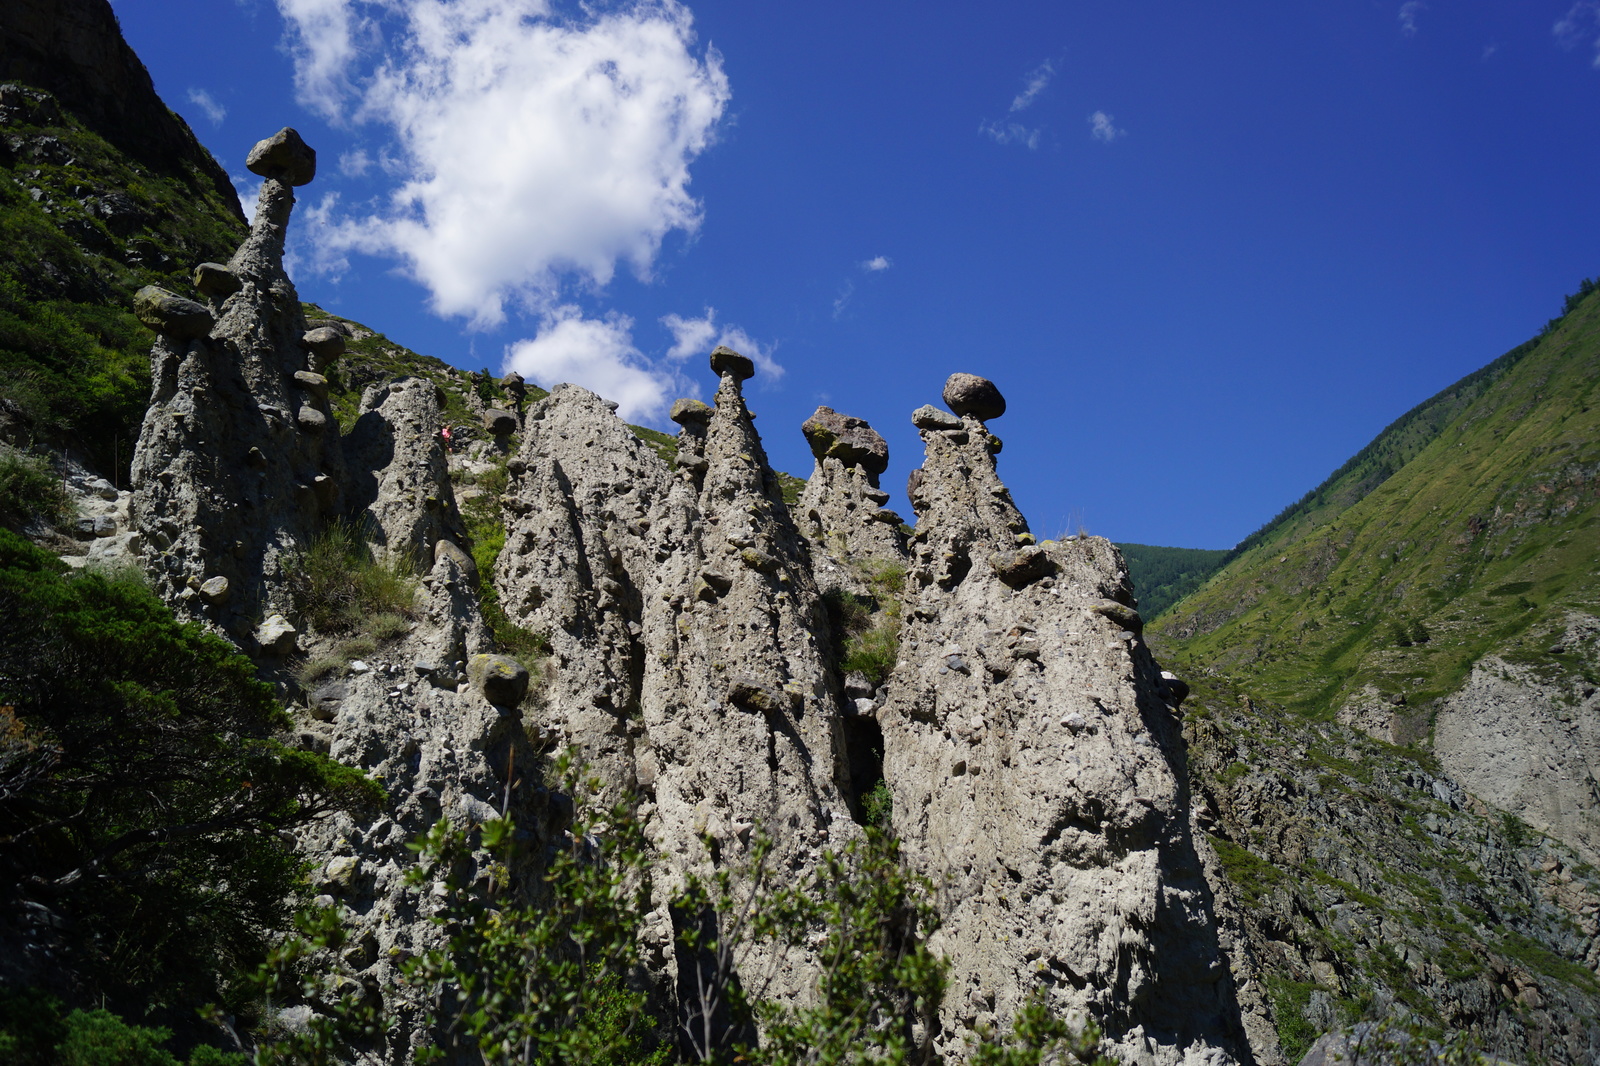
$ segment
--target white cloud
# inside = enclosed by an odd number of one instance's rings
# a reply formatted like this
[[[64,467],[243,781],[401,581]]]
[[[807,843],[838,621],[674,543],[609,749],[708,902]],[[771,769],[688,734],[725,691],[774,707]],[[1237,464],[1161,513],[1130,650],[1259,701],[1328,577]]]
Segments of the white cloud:
[[[853,297],[855,289],[854,281],[847,279],[841,285],[837,296],[833,304],[833,317],[836,322],[842,317],[843,313]]]
[[[358,17],[350,0],[275,0],[289,31],[288,50],[294,60],[296,96],[302,103],[333,121],[344,118],[343,104],[353,90],[347,73],[356,61],[359,42],[370,42],[375,28],[371,21]]]
[[[1596,69],[1600,69],[1600,27],[1600,0],[1578,0],[1559,21],[1554,24],[1552,31],[1561,46],[1569,50],[1590,39],[1595,52],[1593,64]],[[1597,34],[1591,39],[1590,33]]]
[[[1415,36],[1418,31],[1417,19],[1420,14],[1428,6],[1421,0],[1408,0],[1399,7],[1398,17],[1402,33],[1406,36]]]
[[[563,284],[572,274],[598,287],[608,283],[622,260],[644,279],[667,233],[698,228],[702,205],[688,194],[690,162],[710,145],[731,93],[717,52],[693,56],[692,16],[678,0],[634,0],[585,10],[581,18],[559,18],[545,0],[276,0],[289,25],[301,99],[332,120],[381,125],[392,131],[405,172],[383,211],[347,219],[331,237],[347,249],[395,257],[430,293],[433,310],[487,327],[503,322],[508,301],[542,313],[559,304]],[[368,43],[382,43],[382,60],[370,64]]]
[[[1030,129],[1016,122],[1003,124],[992,122],[983,122],[979,128],[980,132],[990,137],[1000,144],[1020,143],[1031,149],[1037,149],[1041,132],[1041,129]]]
[[[1126,131],[1115,126],[1113,116],[1103,111],[1095,111],[1088,119],[1091,129],[1092,138],[1108,143],[1126,135]]]
[[[888,256],[879,255],[870,259],[863,261],[860,265],[862,269],[868,272],[880,272],[885,271],[891,268],[893,264],[892,260]]]
[[[577,306],[562,304],[544,315],[537,336],[508,346],[501,372],[515,370],[531,381],[547,388],[566,382],[575,383],[619,404],[618,415],[628,422],[661,422],[672,397],[696,391],[695,385],[668,368],[652,365],[634,345],[631,334],[633,319],[616,313],[601,319],[585,318]]]
[[[1498,43],[1491,43],[1483,47],[1481,56],[1482,60],[1486,61],[1492,58],[1498,52],[1499,48]]]
[[[349,177],[363,177],[373,165],[373,160],[364,149],[356,149],[341,154],[339,158],[339,170],[342,175]]]
[[[1032,72],[1029,76],[1024,90],[1014,98],[1010,108],[1011,112],[1021,111],[1030,106],[1049,84],[1055,72],[1053,63],[1047,60]]]
[[[209,91],[190,87],[187,93],[188,99],[200,109],[214,126],[220,126],[227,114],[226,108],[214,98]]]
[[[660,320],[673,336],[674,342],[664,358],[670,363],[681,364],[692,357],[705,356],[717,345],[724,345],[752,359],[756,367],[758,381],[768,385],[782,377],[786,370],[772,358],[777,345],[758,342],[737,325],[718,326],[715,321],[716,309],[708,307],[700,318],[685,318],[674,313],[665,316]]]

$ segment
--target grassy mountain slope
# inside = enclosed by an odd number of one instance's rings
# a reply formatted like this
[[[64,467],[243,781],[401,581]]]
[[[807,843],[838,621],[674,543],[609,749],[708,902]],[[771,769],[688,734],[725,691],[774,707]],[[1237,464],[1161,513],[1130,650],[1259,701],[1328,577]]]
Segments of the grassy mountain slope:
[[[1600,383],[1600,296],[1590,292],[1539,336],[1403,416],[1325,484],[1242,544],[1229,564],[1152,627],[1152,638],[1166,653],[1228,671],[1257,696],[1314,716],[1327,716],[1365,687],[1413,707],[1457,689],[1476,660],[1489,652],[1531,649],[1564,628],[1567,611],[1600,608],[1600,527],[1600,414],[1594,390]]]
[[[159,284],[184,294],[190,291],[187,274],[198,261],[226,260],[247,232],[236,197],[223,195],[209,170],[191,163],[159,172],[125,155],[45,93],[12,83],[0,87],[0,434],[24,444],[35,441],[76,448],[109,477],[115,469],[125,471],[148,397],[151,332],[131,314],[132,294],[144,284]]]
[[[1228,560],[1231,553],[1226,550],[1175,548],[1128,543],[1117,545],[1128,567],[1144,618],[1153,619],[1201,586],[1206,579]]]

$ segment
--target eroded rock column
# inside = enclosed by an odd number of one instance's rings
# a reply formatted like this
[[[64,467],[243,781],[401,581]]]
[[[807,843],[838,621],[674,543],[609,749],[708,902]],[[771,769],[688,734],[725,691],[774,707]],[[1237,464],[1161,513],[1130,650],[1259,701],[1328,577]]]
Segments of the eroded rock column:
[[[1213,931],[1208,893],[1192,843],[1181,736],[1155,663],[1145,648],[1120,556],[1099,537],[1037,546],[994,468],[998,443],[984,423],[1005,410],[997,389],[985,380],[956,374],[944,392],[954,414],[923,407],[913,416],[927,448],[926,462],[910,481],[919,520],[912,541],[902,648],[879,719],[885,740],[884,773],[893,793],[893,818],[908,860],[940,886],[944,926],[932,944],[952,961],[943,1019],[945,1052],[960,1058],[962,1031],[983,1023],[1004,1023],[1035,988],[1060,1012],[1085,1012],[1097,1019],[1125,1062],[1230,1062],[1243,1045],[1225,965]]]

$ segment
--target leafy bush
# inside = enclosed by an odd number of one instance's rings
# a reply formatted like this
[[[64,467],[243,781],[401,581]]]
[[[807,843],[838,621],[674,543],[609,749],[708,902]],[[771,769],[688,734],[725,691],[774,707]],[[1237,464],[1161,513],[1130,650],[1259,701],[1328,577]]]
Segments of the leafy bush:
[[[861,798],[866,826],[887,829],[891,823],[892,807],[892,794],[886,782],[881,781]]]
[[[841,668],[846,672],[860,672],[876,687],[886,681],[897,660],[900,643],[901,615],[900,599],[904,589],[905,567],[896,562],[880,562],[870,569],[866,577],[873,594],[866,598],[837,589],[828,590],[824,598],[839,645],[836,650]]]
[[[60,1001],[35,989],[0,990],[0,1060],[15,1066],[180,1066],[180,1059],[162,1046],[172,1038],[170,1030],[128,1024],[124,1019],[106,1009],[75,1010],[63,1017]],[[191,1052],[187,1066],[246,1066],[245,1056],[202,1044]]]
[[[333,811],[369,806],[382,791],[358,772],[311,753],[288,749],[271,738],[288,720],[248,659],[199,627],[179,625],[161,602],[141,586],[88,573],[65,576],[59,560],[0,529],[0,615],[29,623],[0,627],[0,706],[11,708],[0,730],[0,896],[17,907],[31,901],[65,918],[64,969],[117,1002],[192,1003],[218,996],[234,971],[262,956],[267,933],[283,926],[299,878],[298,861],[277,832]]]
[[[346,521],[334,522],[306,548],[290,559],[286,580],[297,614],[316,631],[323,634],[370,632],[373,620],[387,615],[410,619],[415,613],[415,581],[409,564],[401,559],[382,564],[375,560],[358,527]]]
[[[37,516],[57,525],[69,516],[71,509],[67,495],[59,479],[45,459],[0,447],[0,524],[16,529]]]

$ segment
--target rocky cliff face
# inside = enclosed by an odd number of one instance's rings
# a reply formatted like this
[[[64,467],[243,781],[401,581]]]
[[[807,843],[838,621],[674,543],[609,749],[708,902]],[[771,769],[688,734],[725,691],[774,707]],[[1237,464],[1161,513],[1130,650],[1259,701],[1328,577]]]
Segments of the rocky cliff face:
[[[392,959],[430,944],[427,900],[403,884],[404,842],[441,814],[472,823],[509,803],[527,825],[555,831],[538,778],[538,751],[574,744],[615,794],[633,793],[655,852],[661,905],[644,931],[663,999],[692,1012],[676,988],[695,963],[677,958],[667,894],[684,874],[737,865],[757,832],[773,838],[772,869],[796,876],[859,834],[862,789],[886,780],[907,859],[939,885],[955,985],[934,1043],[957,1059],[972,1026],[1006,1019],[1035,988],[1059,1008],[1095,1016],[1129,1062],[1154,1063],[1249,1060],[1191,831],[1174,691],[1145,649],[1120,558],[1100,539],[1036,546],[994,470],[998,443],[984,427],[1004,406],[992,384],[957,374],[947,397],[959,413],[917,412],[929,454],[912,487],[920,518],[910,548],[876,481],[888,455],[870,426],[823,409],[806,427],[819,461],[794,522],[740,393],[751,362],[724,348],[710,354],[720,381],[714,405],[680,403],[678,450],[671,468],[591,392],[565,384],[515,418],[502,509],[507,538],[492,575],[475,572],[440,446],[440,396],[419,378],[369,387],[353,426],[341,437],[318,370],[342,342],[336,331],[306,323],[280,257],[295,186],[311,179],[315,158],[288,130],[251,153],[265,180],[253,232],[231,261],[196,273],[200,302],[147,289],[139,312],[162,334],[152,353],[154,392],[136,460],[133,511],[154,585],[182,613],[228,634],[291,690],[291,665],[335,650],[336,639],[298,616],[289,578],[303,552],[334,521],[358,530],[379,560],[407,560],[424,570],[407,630],[306,695],[298,740],[376,775],[392,804],[373,824],[327,823],[306,840],[329,898],[340,899],[355,933],[347,959],[375,989],[393,984]],[[871,567],[907,565],[902,658],[880,691],[847,694],[823,589],[860,590]],[[480,582],[491,582],[507,619],[547,642],[529,693],[519,664],[495,659],[478,608]],[[738,959],[742,974],[799,1003],[810,997],[818,964],[807,948],[763,948]],[[398,1024],[383,1054],[403,1062],[417,1034]]]
[[[0,37],[6,44],[0,51],[0,81],[14,80],[49,91],[91,128],[127,154],[162,173],[190,169],[211,183],[243,222],[232,185],[225,172],[198,143],[183,120],[169,110],[156,93],[146,68],[122,37],[109,0],[10,0],[0,8]]]

